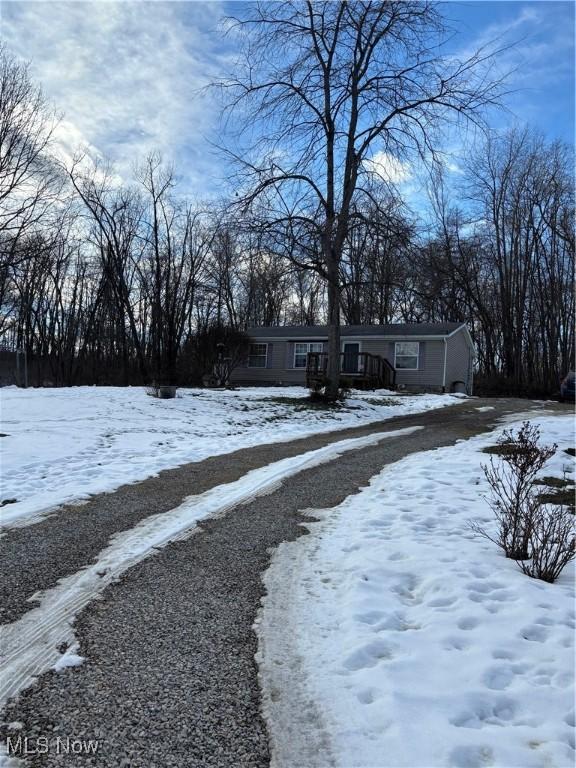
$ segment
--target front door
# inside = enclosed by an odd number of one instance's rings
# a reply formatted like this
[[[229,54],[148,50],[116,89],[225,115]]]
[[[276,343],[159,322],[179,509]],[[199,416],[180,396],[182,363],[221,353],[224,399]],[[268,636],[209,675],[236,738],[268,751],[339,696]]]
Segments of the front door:
[[[342,373],[350,374],[359,373],[359,360],[360,344],[357,342],[346,342],[343,346],[344,355],[343,356]]]

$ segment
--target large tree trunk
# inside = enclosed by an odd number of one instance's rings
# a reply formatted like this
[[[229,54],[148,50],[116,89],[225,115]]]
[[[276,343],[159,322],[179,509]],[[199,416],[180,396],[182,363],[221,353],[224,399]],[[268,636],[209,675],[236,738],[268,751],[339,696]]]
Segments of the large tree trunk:
[[[337,262],[331,260],[327,270],[328,274],[328,366],[327,370],[328,380],[326,395],[329,400],[334,401],[338,398],[339,390],[340,366],[340,290],[338,268]]]

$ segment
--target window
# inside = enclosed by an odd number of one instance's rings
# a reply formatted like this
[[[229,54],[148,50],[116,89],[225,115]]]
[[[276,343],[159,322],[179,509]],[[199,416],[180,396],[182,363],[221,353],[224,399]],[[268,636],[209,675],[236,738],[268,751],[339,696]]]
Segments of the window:
[[[419,342],[397,342],[395,345],[395,369],[413,370],[417,370],[419,365]]]
[[[295,343],[294,350],[294,368],[306,368],[307,360],[307,356],[309,352],[323,352],[323,342],[314,342],[312,343]]]
[[[263,344],[250,344],[248,367],[253,368],[266,368],[267,364],[267,344],[263,343]]]

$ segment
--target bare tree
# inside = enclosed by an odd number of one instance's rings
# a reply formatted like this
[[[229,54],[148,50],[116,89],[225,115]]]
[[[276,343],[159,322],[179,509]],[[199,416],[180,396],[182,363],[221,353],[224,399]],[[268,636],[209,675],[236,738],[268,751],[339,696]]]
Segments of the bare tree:
[[[407,259],[414,235],[414,228],[398,201],[386,195],[365,209],[356,211],[350,226],[343,253],[341,268],[342,310],[348,324],[382,324],[391,322],[398,314],[398,297],[404,290]]]
[[[37,383],[144,383],[151,377],[171,382],[183,375],[182,356],[188,341],[211,327],[243,329],[251,325],[330,324],[330,397],[338,386],[340,313],[347,323],[467,321],[477,347],[478,386],[487,393],[549,395],[557,390],[560,374],[574,367],[576,301],[572,290],[575,258],[573,164],[572,148],[526,129],[500,134],[487,131],[462,164],[457,204],[452,203],[442,173],[433,176],[432,227],[406,211],[391,181],[412,157],[433,158],[447,121],[465,118],[481,123],[503,87],[491,72],[490,52],[480,52],[465,61],[442,57],[439,46],[445,32],[438,9],[428,2],[294,2],[244,6],[238,26],[247,58],[239,76],[220,83],[228,106],[229,151],[238,164],[236,206],[224,199],[208,208],[187,203],[176,189],[176,178],[155,153],[143,162],[135,186],[121,181],[112,171],[79,156],[67,170],[50,156],[56,117],[24,66],[0,48],[0,333],[4,344],[27,348]]]
[[[19,245],[22,238],[31,233],[33,228],[48,214],[61,188],[62,178],[48,151],[57,119],[40,90],[31,80],[27,65],[19,62],[0,44],[0,254],[2,265],[11,264],[25,255]]]
[[[542,136],[527,128],[490,136],[471,156],[467,170],[467,188],[480,223],[475,227],[476,251],[482,261],[483,285],[479,291],[469,279],[468,288],[475,295],[476,315],[483,325],[497,329],[489,354],[493,354],[495,368],[507,382],[508,391],[521,394],[531,391],[555,391],[561,371],[567,371],[573,365],[575,302],[572,286],[574,270],[574,192],[572,179],[573,153],[560,142],[546,142]]]
[[[63,180],[49,153],[56,117],[40,90],[31,80],[28,66],[16,60],[0,42],[0,334],[15,329],[14,322],[18,313],[17,302],[18,292],[15,271],[19,265],[37,253],[39,242],[43,239],[42,224],[49,225],[54,216],[55,203],[61,190]]]
[[[293,303],[287,307],[287,319],[289,324],[304,325],[315,325],[320,323],[325,314],[325,283],[317,273],[307,270],[295,269],[293,273],[293,289],[295,297]]]
[[[287,220],[291,229],[305,228],[318,244],[316,252],[303,263],[287,247],[282,254],[298,265],[316,270],[327,281],[329,340],[328,396],[335,399],[338,390],[340,343],[340,266],[354,208],[362,197],[371,196],[366,177],[373,171],[376,154],[384,166],[416,153],[424,157],[435,153],[440,130],[450,117],[471,119],[480,124],[483,109],[499,100],[502,81],[491,73],[492,53],[483,50],[461,61],[440,53],[445,31],[438,8],[430,2],[318,2],[290,0],[280,3],[263,3],[252,6],[244,19],[235,19],[246,39],[242,71],[220,84],[228,99],[229,115],[246,128],[229,152],[241,166],[242,203],[265,218],[271,228]]]
[[[148,300],[150,307],[150,319],[148,334],[153,376],[156,383],[174,385],[177,374],[177,359],[189,322],[197,287],[198,270],[206,261],[214,242],[214,233],[206,230],[202,223],[202,215],[177,202],[171,194],[175,184],[172,169],[163,163],[159,154],[154,153],[148,156],[139,173],[141,184],[145,191],[143,216],[140,221],[140,237],[144,247],[142,263],[138,265],[142,291]]]
[[[118,187],[112,183],[110,171],[97,166],[85,168],[82,163],[85,158],[78,156],[69,172],[70,180],[85,207],[92,225],[92,237],[100,257],[104,295],[108,294],[114,300],[121,323],[123,336],[122,341],[126,357],[128,353],[127,337],[125,333],[125,319],[131,344],[135,352],[141,376],[145,382],[149,377],[143,339],[139,329],[139,317],[132,299],[132,287],[137,276],[142,246],[140,230],[143,213],[143,202],[135,190]]]

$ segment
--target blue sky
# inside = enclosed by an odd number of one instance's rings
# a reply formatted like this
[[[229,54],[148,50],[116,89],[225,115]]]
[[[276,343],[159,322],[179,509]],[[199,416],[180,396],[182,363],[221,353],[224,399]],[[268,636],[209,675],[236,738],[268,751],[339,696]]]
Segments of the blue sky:
[[[446,14],[458,24],[462,43],[471,47],[480,42],[501,37],[503,42],[515,42],[515,48],[502,56],[504,62],[517,70],[511,79],[511,87],[518,92],[508,98],[507,105],[513,112],[512,116],[504,114],[497,121],[504,125],[514,118],[534,125],[552,138],[559,138],[572,143],[574,139],[574,99],[575,87],[574,62],[575,4],[571,2],[559,2],[543,0],[539,2],[479,2],[445,3]]]
[[[239,9],[237,4],[219,2],[117,2],[110,0],[83,2],[0,0],[1,35],[15,55],[31,61],[33,75],[63,115],[58,135],[61,154],[70,157],[78,146],[86,147],[92,154],[112,159],[123,179],[131,177],[134,162],[152,150],[160,150],[165,158],[172,161],[191,196],[213,195],[224,188],[227,170],[220,158],[211,150],[208,140],[215,139],[218,112],[212,98],[198,91],[211,80],[228,71],[234,62],[234,40],[223,38],[222,17]],[[518,44],[501,56],[503,68],[517,68],[510,85],[517,91],[507,100],[511,112],[494,116],[499,128],[517,121],[531,123],[551,137],[574,141],[574,4],[570,2],[478,2],[472,1],[444,4],[443,11],[460,33],[449,43],[454,52],[468,51],[496,37]]]

